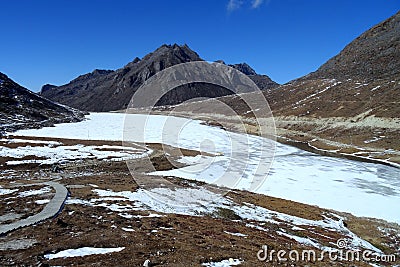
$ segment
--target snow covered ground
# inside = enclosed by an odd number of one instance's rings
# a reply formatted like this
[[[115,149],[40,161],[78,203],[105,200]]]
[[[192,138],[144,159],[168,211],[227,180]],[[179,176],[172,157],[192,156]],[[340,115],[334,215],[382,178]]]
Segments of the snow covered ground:
[[[215,214],[222,209],[229,210],[241,218],[248,221],[247,227],[258,227],[260,230],[269,231],[265,228],[251,224],[257,222],[263,225],[267,222],[282,227],[282,222],[292,227],[320,228],[340,233],[348,237],[352,241],[347,244],[354,248],[362,248],[377,252],[381,251],[368,242],[362,239],[345,227],[343,223],[344,219],[337,215],[331,214],[322,220],[314,220],[306,219],[270,210],[266,208],[249,203],[245,203],[238,204],[227,197],[221,196],[202,187],[195,186],[192,188],[155,188],[148,190],[140,189],[136,191],[125,191],[115,192],[110,190],[92,189],[93,193],[99,197],[93,197],[90,201],[79,199],[70,199],[66,201],[67,205],[75,204],[96,207],[103,207],[125,218],[162,217],[165,213],[197,216],[207,214]],[[322,249],[330,249],[309,238],[291,235],[290,238],[307,245],[313,244],[313,246]],[[231,235],[246,237],[246,235],[239,233],[225,232]],[[147,213],[147,215],[133,215],[139,211]],[[287,234],[277,233],[288,236]],[[157,200],[153,198],[155,196]]]
[[[143,157],[152,151],[150,151],[144,148],[137,148],[122,146],[112,146],[108,145],[94,146],[88,146],[80,144],[67,146],[68,145],[62,145],[60,142],[48,141],[13,139],[0,139],[0,141],[8,143],[21,143],[36,144],[36,146],[21,146],[14,148],[5,147],[0,145],[0,157],[10,157],[16,160],[8,160],[5,165],[16,165],[28,163],[48,164],[61,163],[74,160],[83,159],[96,159],[100,160],[107,159],[117,159],[122,160]],[[27,156],[33,156],[41,159],[22,159]],[[42,146],[37,146],[37,144],[44,145]]]
[[[126,248],[122,247],[118,248],[105,248],[85,247],[81,247],[83,248],[73,249],[69,249],[53,254],[46,254],[44,257],[47,259],[65,258],[72,257],[82,257],[90,255],[106,254],[108,253],[119,252]]]
[[[243,261],[238,260],[240,259],[235,259],[231,258],[227,260],[223,260],[219,262],[215,262],[205,263],[201,264],[204,266],[213,267],[226,267],[240,265]]]
[[[0,188],[0,196],[3,195],[11,194],[19,190],[17,189],[3,189],[1,185]]]
[[[72,124],[60,124],[55,127],[19,131],[14,135],[100,140],[123,140],[128,141],[163,143],[174,146],[208,152],[218,156],[210,157],[182,158],[182,162],[186,162],[192,166],[179,169],[153,173],[160,175],[172,175],[183,178],[194,179],[238,189],[244,189],[268,195],[346,212],[350,212],[355,215],[379,218],[400,223],[400,214],[397,207],[400,202],[400,169],[378,164],[359,162],[338,158],[324,157],[266,139],[254,136],[242,135],[225,131],[219,128],[203,125],[200,121],[155,115],[149,116],[133,114],[128,115],[115,113],[93,113],[87,116],[88,120]]]

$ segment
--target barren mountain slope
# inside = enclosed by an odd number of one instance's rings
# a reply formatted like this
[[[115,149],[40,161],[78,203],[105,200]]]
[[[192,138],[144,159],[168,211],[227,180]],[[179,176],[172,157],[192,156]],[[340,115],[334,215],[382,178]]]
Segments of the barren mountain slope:
[[[9,131],[24,128],[31,128],[40,127],[46,125],[51,125],[55,123],[79,121],[83,118],[83,113],[77,110],[57,104],[34,93],[21,86],[10,79],[4,74],[0,72],[0,133],[3,131]]]

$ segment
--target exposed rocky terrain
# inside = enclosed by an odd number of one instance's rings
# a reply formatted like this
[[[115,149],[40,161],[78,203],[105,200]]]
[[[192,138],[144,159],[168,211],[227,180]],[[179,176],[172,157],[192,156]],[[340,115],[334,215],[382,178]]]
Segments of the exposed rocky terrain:
[[[10,79],[4,74],[0,72],[0,133],[7,131],[11,131],[24,128],[33,128],[52,125],[56,123],[67,122],[75,122],[83,119],[83,113],[75,109],[71,108],[55,103],[36,94],[21,86]]]
[[[179,208],[169,207],[150,199],[133,177],[143,176],[151,170],[142,158],[129,161],[137,167],[132,174],[124,161],[86,160],[61,164],[55,169],[53,165],[32,163],[0,167],[0,213],[9,216],[0,216],[0,226],[25,218],[40,211],[51,201],[55,193],[45,182],[55,180],[68,188],[70,195],[63,208],[56,217],[31,226],[15,230],[0,237],[0,266],[68,266],[72,265],[89,266],[100,264],[104,266],[142,266],[149,259],[151,266],[212,266],[218,262],[227,261],[231,258],[241,262],[241,266],[371,266],[368,261],[349,258],[339,260],[329,258],[327,250],[340,252],[336,244],[339,239],[347,241],[344,251],[357,249],[374,251],[380,250],[387,255],[392,255],[398,260],[388,259],[379,266],[392,266],[398,263],[400,238],[398,225],[374,219],[362,218],[295,202],[242,191],[234,190],[222,197],[209,202],[198,198],[199,206]],[[183,198],[190,191],[195,197],[197,192],[218,192],[218,187],[206,185],[200,182],[184,180],[173,177],[165,177],[171,185],[163,185],[166,181],[157,176],[147,175],[149,191],[152,186],[170,188]],[[179,163],[168,160],[179,159],[179,155],[194,156],[200,152],[170,147],[166,149],[160,144],[146,144],[153,151],[150,157],[156,170],[169,170]],[[256,256],[262,245],[268,245],[268,250],[297,250],[300,254],[304,251],[314,250],[318,259],[326,250],[324,260],[277,261],[276,253],[272,261],[260,261]],[[120,142],[24,137],[17,137],[22,138],[20,143],[2,144],[11,147],[23,147],[33,143],[38,146],[46,146],[46,141],[72,146],[76,145],[117,146]],[[85,256],[81,253],[85,249],[119,249],[115,252]],[[72,249],[80,252],[74,256],[64,257],[58,254]]]
[[[91,73],[82,75],[63,86],[45,85],[41,91],[41,95],[52,100],[81,110],[90,111],[109,111],[118,110],[126,108],[133,95],[140,86],[149,78],[158,72],[164,69],[181,63],[202,61],[198,54],[192,50],[186,45],[180,46],[176,44],[172,45],[163,45],[151,53],[141,59],[137,58],[122,68],[114,71],[106,70],[96,70]],[[226,95],[233,93],[228,90],[209,84],[190,84],[192,85],[182,86],[172,94],[166,96],[160,104],[177,104],[187,99],[198,97],[213,97]],[[243,64],[230,65],[248,75],[262,90],[279,86],[266,75],[259,75],[244,62]]]

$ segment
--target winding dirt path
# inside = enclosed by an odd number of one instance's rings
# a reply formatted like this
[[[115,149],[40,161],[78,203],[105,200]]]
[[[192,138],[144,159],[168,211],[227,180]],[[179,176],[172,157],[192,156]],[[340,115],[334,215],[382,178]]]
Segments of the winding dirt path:
[[[56,182],[51,181],[43,183],[50,186],[54,188],[56,192],[54,196],[46,206],[44,207],[42,211],[37,214],[21,220],[8,224],[0,225],[0,235],[3,235],[20,228],[29,226],[40,222],[53,217],[61,211],[68,196],[68,191],[66,187],[61,184]]]

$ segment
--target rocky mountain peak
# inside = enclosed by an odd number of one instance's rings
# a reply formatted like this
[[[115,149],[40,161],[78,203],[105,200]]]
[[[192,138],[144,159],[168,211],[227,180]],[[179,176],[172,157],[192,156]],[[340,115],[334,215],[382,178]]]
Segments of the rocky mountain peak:
[[[217,60],[214,62],[226,65],[225,61],[220,59],[221,60]]]
[[[47,91],[52,90],[58,86],[50,84],[46,84],[44,85],[43,85],[40,92],[42,93],[43,92]]]
[[[161,62],[172,63],[178,60],[180,64],[181,63],[193,61],[200,61],[202,60],[197,53],[192,50],[186,45],[180,45],[176,44],[170,45],[164,44],[158,48],[153,52],[145,56],[143,60],[155,62]]]
[[[257,75],[256,71],[252,68],[246,63],[241,63],[237,64],[234,64],[228,65],[238,70],[247,75]]]

